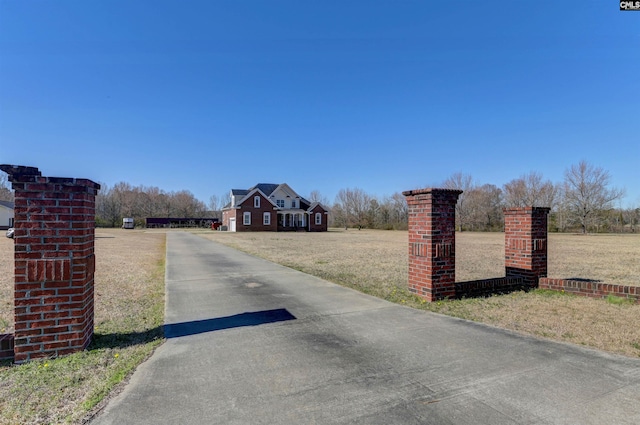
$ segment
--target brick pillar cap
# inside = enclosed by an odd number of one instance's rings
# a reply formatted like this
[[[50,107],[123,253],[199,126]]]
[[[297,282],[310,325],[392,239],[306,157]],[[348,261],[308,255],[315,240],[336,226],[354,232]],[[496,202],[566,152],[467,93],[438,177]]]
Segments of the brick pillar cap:
[[[414,196],[423,194],[440,193],[447,193],[457,196],[464,192],[461,190],[454,189],[436,188],[425,188],[421,189],[418,189],[401,192],[405,196]]]
[[[35,167],[17,165],[4,164],[0,165],[0,169],[9,175],[9,180],[13,182],[23,176],[41,176],[41,172]]]
[[[88,179],[78,178],[54,177],[42,177],[42,175],[38,168],[34,167],[15,165],[3,164],[0,165],[0,169],[9,175],[9,179],[12,183],[23,182],[33,182],[37,181],[41,183],[50,183],[59,184],[65,186],[79,186],[91,188],[98,190],[101,188],[100,184]]]
[[[530,206],[526,207],[521,207],[503,208],[503,213],[506,214],[529,213],[538,212],[544,212],[548,213],[550,211],[550,207],[535,207]]]

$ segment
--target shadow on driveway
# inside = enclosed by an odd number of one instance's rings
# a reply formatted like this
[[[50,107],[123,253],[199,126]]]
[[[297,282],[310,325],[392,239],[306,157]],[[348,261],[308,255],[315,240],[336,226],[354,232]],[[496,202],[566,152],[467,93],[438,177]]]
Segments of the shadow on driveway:
[[[276,309],[254,312],[248,312],[226,317],[170,324],[164,325],[164,332],[165,338],[173,338],[239,327],[255,326],[269,323],[273,323],[297,319],[287,309]]]

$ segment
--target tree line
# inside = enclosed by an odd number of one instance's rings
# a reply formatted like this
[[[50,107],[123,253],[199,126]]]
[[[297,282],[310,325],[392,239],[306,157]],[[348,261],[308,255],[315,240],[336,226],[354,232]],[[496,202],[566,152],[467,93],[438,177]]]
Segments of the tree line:
[[[501,187],[491,184],[477,184],[471,175],[456,172],[436,186],[444,188],[462,190],[456,206],[456,224],[458,231],[498,231],[503,229],[503,208],[532,206],[550,208],[549,223],[550,231],[566,232],[570,231],[591,232],[636,232],[640,223],[640,207],[622,209],[614,204],[623,198],[624,190],[612,187],[609,171],[582,161],[565,170],[563,182],[555,183],[544,179],[541,173],[532,171],[508,182]],[[400,193],[381,199],[371,196],[359,189],[344,189],[339,192],[332,208],[333,226],[387,229],[407,229],[407,210],[404,198]]]
[[[96,197],[96,225],[100,227],[121,227],[123,218],[128,217],[134,218],[136,226],[143,226],[147,217],[175,217],[192,218],[219,217],[219,208],[217,204],[212,209],[202,201],[198,200],[192,192],[185,190],[167,192],[155,186],[133,186],[125,182],[120,182],[111,187],[101,184],[101,188]]]
[[[545,179],[541,173],[532,171],[508,182],[501,187],[491,184],[481,184],[476,182],[470,174],[454,173],[436,186],[463,191],[456,206],[456,225],[459,231],[497,231],[503,228],[503,208],[530,206],[550,208],[550,231],[613,232],[636,232],[640,223],[640,206],[623,209],[614,204],[624,196],[624,191],[611,186],[610,172],[585,161],[581,161],[565,170],[563,182],[555,183]],[[229,195],[218,196],[212,195],[207,203],[199,200],[188,190],[168,192],[153,186],[134,186],[125,182],[120,182],[111,187],[103,184],[96,198],[96,225],[103,227],[121,227],[123,217],[134,217],[138,226],[144,225],[145,217],[184,217],[221,218],[221,210],[229,201]],[[320,202],[330,210],[330,226],[337,227],[405,230],[408,224],[408,212],[405,197],[399,192],[389,196],[380,197],[370,194],[359,188],[347,188],[339,191],[332,203],[316,191],[312,191],[308,200]],[[0,172],[0,200],[13,200],[13,194],[5,174]]]

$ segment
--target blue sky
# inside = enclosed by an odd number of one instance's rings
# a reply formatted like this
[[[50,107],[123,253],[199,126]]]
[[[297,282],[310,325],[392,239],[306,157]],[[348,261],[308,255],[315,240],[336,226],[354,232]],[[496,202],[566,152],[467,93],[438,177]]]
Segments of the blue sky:
[[[503,184],[532,170],[555,182],[562,181],[564,170],[583,159],[610,172],[614,186],[627,189],[623,206],[640,206],[640,12],[622,12],[615,0],[450,2],[443,1],[299,1],[183,1],[141,0],[132,1],[0,0],[0,163],[36,166],[47,176],[82,177],[112,185],[120,181],[172,190],[188,189],[204,202],[233,188],[247,188],[259,182],[288,183],[304,197],[315,189],[331,201],[341,188],[359,188],[378,196],[439,184],[456,171],[472,175],[477,183]]]

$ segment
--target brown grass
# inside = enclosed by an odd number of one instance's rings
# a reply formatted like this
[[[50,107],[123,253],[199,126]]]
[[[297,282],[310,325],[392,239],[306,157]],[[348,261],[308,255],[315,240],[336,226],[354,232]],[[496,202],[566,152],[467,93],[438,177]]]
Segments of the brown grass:
[[[198,232],[201,236],[267,259],[388,300],[531,334],[584,345],[630,356],[640,356],[640,305],[614,305],[603,300],[589,299],[540,291],[513,294],[488,298],[427,304],[407,292],[407,233],[398,231],[344,230],[333,229],[326,233],[256,233]],[[564,278],[575,277],[601,280],[605,282],[640,286],[640,235],[587,235],[549,234],[549,277]],[[456,276],[458,281],[504,276],[504,233],[464,233],[456,234]]]
[[[161,326],[164,312],[164,247],[165,235],[161,233],[144,233],[140,231],[108,230],[98,229],[96,233],[95,318],[94,340],[87,351],[60,358],[29,362],[20,366],[0,365],[0,424],[78,423],[145,359],[162,340]],[[2,295],[0,316],[6,331],[13,331],[13,241],[3,238],[0,247],[0,291]]]
[[[4,232],[0,232],[0,322],[0,333],[13,333],[13,325],[14,321],[13,314],[13,301],[14,297],[13,293],[14,289],[14,261],[13,257],[14,253],[13,246],[14,243],[12,239],[4,237]]]
[[[121,323],[138,317],[137,312],[128,307],[143,308],[150,305],[147,299],[150,290],[149,282],[156,283],[159,271],[163,274],[165,270],[157,270],[160,260],[164,265],[165,247],[165,232],[145,232],[137,230],[105,229],[97,229],[96,234],[95,313],[96,332],[105,333],[111,331],[114,323]],[[161,288],[164,296],[164,279]]]
[[[148,288],[144,283],[149,281],[156,270],[155,266],[159,256],[164,256],[163,247],[165,233],[140,232],[136,230],[124,232],[119,229],[97,229],[95,245],[96,261],[95,284],[95,320],[98,330],[112,322],[125,319],[131,313],[123,305],[140,302]],[[0,239],[0,333],[12,333],[14,324],[13,309],[13,281],[14,277],[13,240],[4,237]]]

